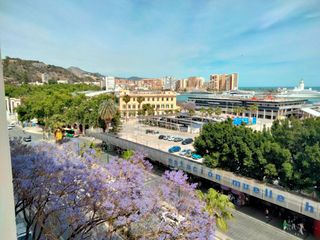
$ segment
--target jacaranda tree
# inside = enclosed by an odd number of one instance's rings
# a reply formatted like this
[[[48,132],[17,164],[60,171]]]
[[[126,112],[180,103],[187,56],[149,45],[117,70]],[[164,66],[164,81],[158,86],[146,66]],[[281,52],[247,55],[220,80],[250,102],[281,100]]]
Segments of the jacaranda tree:
[[[144,160],[144,155],[138,151],[128,159],[116,158],[104,164],[93,149],[79,149],[79,144],[72,143],[57,145],[46,143],[41,143],[31,146],[27,146],[14,139],[11,143],[11,150],[16,213],[23,217],[26,223],[26,233],[32,232],[32,239],[83,239],[87,238],[108,239],[115,235],[120,235],[128,239],[213,239],[215,222],[215,218],[205,210],[205,202],[198,197],[195,192],[195,185],[190,185],[187,181],[187,176],[182,172],[166,172],[162,179],[156,182],[157,186],[148,184],[147,177],[152,166],[148,161]]]

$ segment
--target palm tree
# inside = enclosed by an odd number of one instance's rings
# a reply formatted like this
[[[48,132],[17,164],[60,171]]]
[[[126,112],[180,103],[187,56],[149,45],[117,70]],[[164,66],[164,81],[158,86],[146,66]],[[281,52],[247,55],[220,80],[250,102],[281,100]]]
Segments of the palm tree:
[[[205,113],[207,112],[206,108],[203,107],[202,106],[200,110],[199,110],[201,114],[202,119],[203,118]]]
[[[258,106],[257,105],[253,105],[249,107],[250,109],[250,118],[251,116],[251,112],[256,112],[256,117],[258,117]]]
[[[139,111],[141,107],[141,103],[145,100],[144,97],[140,96],[138,96],[137,99],[138,104],[139,104],[138,109]]]
[[[124,97],[123,95],[123,100],[126,104],[126,119],[127,121],[128,113],[128,104],[130,101],[131,97],[129,95],[125,95]]]
[[[105,124],[105,128],[108,129],[111,121],[116,114],[117,113],[117,109],[115,105],[113,100],[109,99],[103,102],[102,102],[99,108],[99,115],[102,120],[104,120]]]
[[[234,113],[235,111],[237,118],[238,116],[239,115],[241,111],[241,107],[237,106],[234,108]]]
[[[190,117],[194,116],[195,112],[195,110],[194,109],[190,109],[189,108],[188,113]]]
[[[246,109],[243,107],[239,107],[239,114],[242,114],[242,118],[243,116],[243,112],[244,114]]]
[[[220,115],[222,114],[222,111],[220,107],[216,107],[215,110],[215,114],[219,116]]]
[[[230,201],[226,195],[221,194],[214,190],[215,189],[210,188],[207,193],[204,193],[199,190],[197,190],[197,194],[200,199],[206,203],[205,210],[208,214],[212,216],[213,214],[216,218],[216,224],[219,229],[225,232],[228,230],[227,220],[229,220],[233,218],[232,211],[233,208],[234,210],[234,206]]]
[[[209,117],[211,117],[214,111],[213,108],[209,107],[211,108],[209,108],[206,110]]]

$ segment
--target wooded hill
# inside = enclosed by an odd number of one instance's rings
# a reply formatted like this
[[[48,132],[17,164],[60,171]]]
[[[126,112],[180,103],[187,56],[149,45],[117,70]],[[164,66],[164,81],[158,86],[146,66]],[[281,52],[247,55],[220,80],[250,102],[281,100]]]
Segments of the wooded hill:
[[[39,61],[31,60],[22,60],[24,59],[6,57],[3,61],[3,66],[4,78],[7,82],[20,84],[22,83],[41,82],[42,78],[42,74],[46,74],[48,80],[51,81],[63,80],[67,80],[71,83],[77,82],[94,81],[99,81],[103,76],[97,73],[90,73],[77,68],[78,72],[75,72],[74,66],[68,69],[61,67],[44,63]]]

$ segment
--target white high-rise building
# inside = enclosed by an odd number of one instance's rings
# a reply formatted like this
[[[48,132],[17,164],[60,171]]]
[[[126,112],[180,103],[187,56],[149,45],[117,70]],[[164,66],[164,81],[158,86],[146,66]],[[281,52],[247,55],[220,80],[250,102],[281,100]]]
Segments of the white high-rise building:
[[[115,89],[115,77],[111,76],[106,76],[104,79],[104,81],[102,81],[102,86],[100,87],[104,88],[104,86],[106,90],[114,91]]]
[[[176,82],[177,80],[172,76],[165,76],[164,78],[163,76],[164,85],[164,89],[173,90],[171,91],[175,90]]]

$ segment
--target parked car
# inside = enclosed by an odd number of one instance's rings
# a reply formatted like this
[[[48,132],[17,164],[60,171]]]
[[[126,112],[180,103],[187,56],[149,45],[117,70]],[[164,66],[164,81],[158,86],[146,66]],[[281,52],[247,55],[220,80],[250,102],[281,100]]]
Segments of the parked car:
[[[198,154],[194,153],[191,154],[192,159],[193,159],[197,160],[202,158],[202,156]]]
[[[168,152],[171,153],[179,152],[181,149],[181,147],[179,146],[174,146],[170,148],[169,148]]]
[[[192,153],[192,150],[190,149],[188,149],[185,155],[187,157],[191,157]]]
[[[12,130],[12,127],[10,126],[8,126],[8,130]]]
[[[187,149],[182,150],[179,154],[179,155],[184,156],[187,154]]]
[[[23,137],[23,141],[27,142],[31,142],[32,138],[30,134],[29,136],[25,137]]]
[[[158,139],[164,139],[165,136],[163,135],[159,135]]]
[[[77,134],[76,133],[73,129],[63,129],[65,130],[65,134],[64,132],[65,137],[71,138],[75,138],[80,136]]]
[[[194,141],[193,140],[192,138],[188,138],[182,141],[182,145],[185,145],[190,144]]]
[[[12,123],[7,126],[12,128],[16,126]]]
[[[183,141],[183,139],[179,137],[175,137],[177,138],[174,138],[174,142],[179,142]]]
[[[161,139],[165,140],[169,140],[168,139],[169,136],[165,136]]]
[[[174,141],[175,138],[172,136],[168,136],[167,140],[170,141]]]
[[[179,154],[179,155],[189,157],[191,157],[192,151],[191,149],[186,149],[182,150]]]
[[[156,131],[151,129],[147,129],[146,132],[146,134],[150,133],[151,134],[159,134],[159,131]]]

